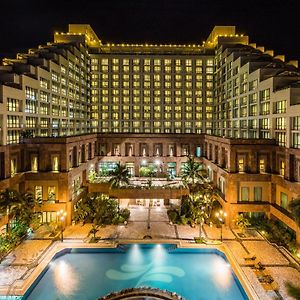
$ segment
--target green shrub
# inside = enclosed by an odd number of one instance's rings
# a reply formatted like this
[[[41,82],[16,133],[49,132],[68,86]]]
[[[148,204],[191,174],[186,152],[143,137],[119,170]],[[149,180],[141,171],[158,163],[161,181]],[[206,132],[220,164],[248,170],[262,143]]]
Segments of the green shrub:
[[[126,208],[120,210],[120,216],[124,219],[123,223],[124,221],[128,221],[128,220],[130,216],[130,210]]]
[[[254,227],[258,230],[262,232],[263,230],[265,233],[264,235],[270,242],[278,244],[277,245],[286,247],[291,253],[296,253],[297,251],[297,246],[295,233],[290,229],[284,225],[280,222],[275,220],[269,219],[262,217],[258,217],[260,218],[251,218],[249,219],[252,226]]]
[[[206,243],[206,242],[205,238],[201,237],[196,237],[194,238],[195,242],[195,243],[200,244]]]
[[[169,220],[173,223],[177,223],[178,221],[179,215],[177,211],[173,209],[172,210],[168,210],[167,214],[168,213]]]
[[[116,215],[112,220],[112,224],[114,225],[118,225],[119,224],[119,220],[120,216],[118,215]]]
[[[180,216],[180,223],[183,225],[187,225],[188,221],[189,221],[188,218],[187,219],[185,215],[181,215],[183,216]]]

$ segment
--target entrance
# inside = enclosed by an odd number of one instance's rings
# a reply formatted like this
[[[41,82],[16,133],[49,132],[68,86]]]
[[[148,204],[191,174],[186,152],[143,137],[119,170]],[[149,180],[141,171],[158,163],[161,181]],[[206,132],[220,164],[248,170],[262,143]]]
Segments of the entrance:
[[[147,207],[160,207],[164,206],[164,199],[136,199],[136,205]]]

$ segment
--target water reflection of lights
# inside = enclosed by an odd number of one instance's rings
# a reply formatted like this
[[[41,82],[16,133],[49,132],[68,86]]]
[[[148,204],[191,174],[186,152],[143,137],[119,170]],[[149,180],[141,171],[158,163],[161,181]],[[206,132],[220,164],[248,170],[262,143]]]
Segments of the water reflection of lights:
[[[222,288],[230,288],[231,281],[232,275],[231,271],[231,267],[229,263],[220,258],[214,262],[213,269],[213,278],[216,284],[220,286]]]
[[[157,244],[153,249],[153,261],[155,265],[159,265],[164,261],[166,253],[166,249],[160,244]]]
[[[72,266],[66,262],[62,260],[51,264],[50,267],[53,268],[53,272],[55,285],[58,291],[62,294],[67,296],[69,295],[73,295],[75,294],[78,287],[79,280],[78,275],[74,270]]]
[[[129,263],[134,264],[142,264],[143,262],[143,256],[142,251],[140,245],[136,244],[134,244],[129,250]]]

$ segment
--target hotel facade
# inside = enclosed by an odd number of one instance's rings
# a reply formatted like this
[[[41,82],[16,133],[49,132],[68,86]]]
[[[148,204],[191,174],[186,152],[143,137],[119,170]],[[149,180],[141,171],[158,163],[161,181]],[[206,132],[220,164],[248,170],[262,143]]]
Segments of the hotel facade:
[[[145,164],[158,164],[160,172],[174,176],[178,175],[187,155],[191,154],[204,164],[213,183],[219,190],[219,202],[229,215],[227,221],[230,226],[238,213],[263,214],[280,221],[293,230],[300,242],[300,231],[288,209],[288,203],[300,194],[300,72],[296,61],[286,62],[284,56],[250,43],[248,36],[237,34],[234,26],[216,26],[204,43],[195,45],[116,44],[102,43],[89,25],[81,24],[71,24],[67,33],[54,33],[54,41],[30,50],[25,54],[17,54],[16,59],[4,59],[0,68],[0,189],[13,188],[23,192],[29,189],[41,203],[40,210],[43,223],[55,220],[58,209],[68,210],[68,224],[71,223],[74,204],[88,191],[101,191],[102,188],[88,182],[88,175],[92,169],[97,171],[113,168],[118,161],[126,165],[132,176],[139,176],[139,168]],[[129,203],[139,198],[157,198],[156,192],[146,194],[141,191],[124,191],[115,191],[114,196]],[[166,191],[159,194],[165,204],[182,196],[185,191]],[[7,219],[3,215],[0,220],[0,226],[4,229]]]

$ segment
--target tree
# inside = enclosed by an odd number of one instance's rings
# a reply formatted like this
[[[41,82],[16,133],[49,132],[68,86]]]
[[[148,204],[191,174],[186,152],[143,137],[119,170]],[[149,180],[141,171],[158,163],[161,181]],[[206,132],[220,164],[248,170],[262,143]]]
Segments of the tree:
[[[188,156],[188,160],[184,164],[181,171],[181,177],[183,181],[186,185],[190,185],[190,184],[194,187],[195,183],[199,183],[203,184],[205,182],[206,178],[206,172],[202,164],[196,161],[195,160],[193,156]]]
[[[289,296],[290,296],[297,300],[300,300],[300,287],[298,287],[294,285],[290,282],[286,282],[285,285]]]
[[[213,188],[206,185],[201,185],[201,188],[196,192],[191,194],[187,197],[183,198],[179,216],[180,216],[180,219],[186,219],[192,224],[199,224],[199,232],[200,238],[202,235],[202,227],[205,222],[210,218],[213,206],[216,199],[214,195],[214,191]]]
[[[94,224],[89,232],[89,235],[93,235],[93,239],[91,240],[96,241],[96,233],[100,230],[98,228],[99,226]]]
[[[13,233],[20,237],[24,235],[31,224],[35,216],[34,211],[37,202],[32,193],[27,191],[26,193],[20,194],[17,190],[7,189],[0,193],[0,213],[8,215],[7,231],[9,238]],[[12,220],[16,221],[15,222],[14,227],[11,226]]]
[[[7,189],[5,190],[0,192],[0,214],[6,214],[8,217],[7,232],[10,233],[10,220],[15,219],[16,215],[18,215],[20,211],[20,207],[22,206],[22,198],[20,194],[15,190],[11,189]]]
[[[300,196],[298,196],[298,197],[292,200],[289,204],[289,206],[288,206],[298,226],[300,227]]]
[[[243,234],[245,230],[249,225],[250,227],[250,223],[248,219],[246,218],[245,218],[243,214],[239,214],[235,220],[235,222],[236,226],[240,229]]]
[[[29,191],[25,192],[26,193],[21,194],[21,201],[22,199],[20,206],[17,208],[16,213],[16,218],[17,222],[21,223],[24,225],[29,226],[33,220],[34,218],[34,211],[36,206],[39,205],[33,194]]]
[[[81,221],[85,223],[93,223],[96,225],[102,225],[117,224],[123,222],[129,218],[130,213],[126,209],[122,210],[119,210],[117,200],[110,198],[106,195],[98,193],[90,193],[76,204],[74,216],[74,221]]]
[[[109,182],[112,188],[118,188],[124,185],[128,185],[129,183],[129,172],[125,165],[120,165],[122,164],[118,163],[114,171],[112,171],[112,176]]]

